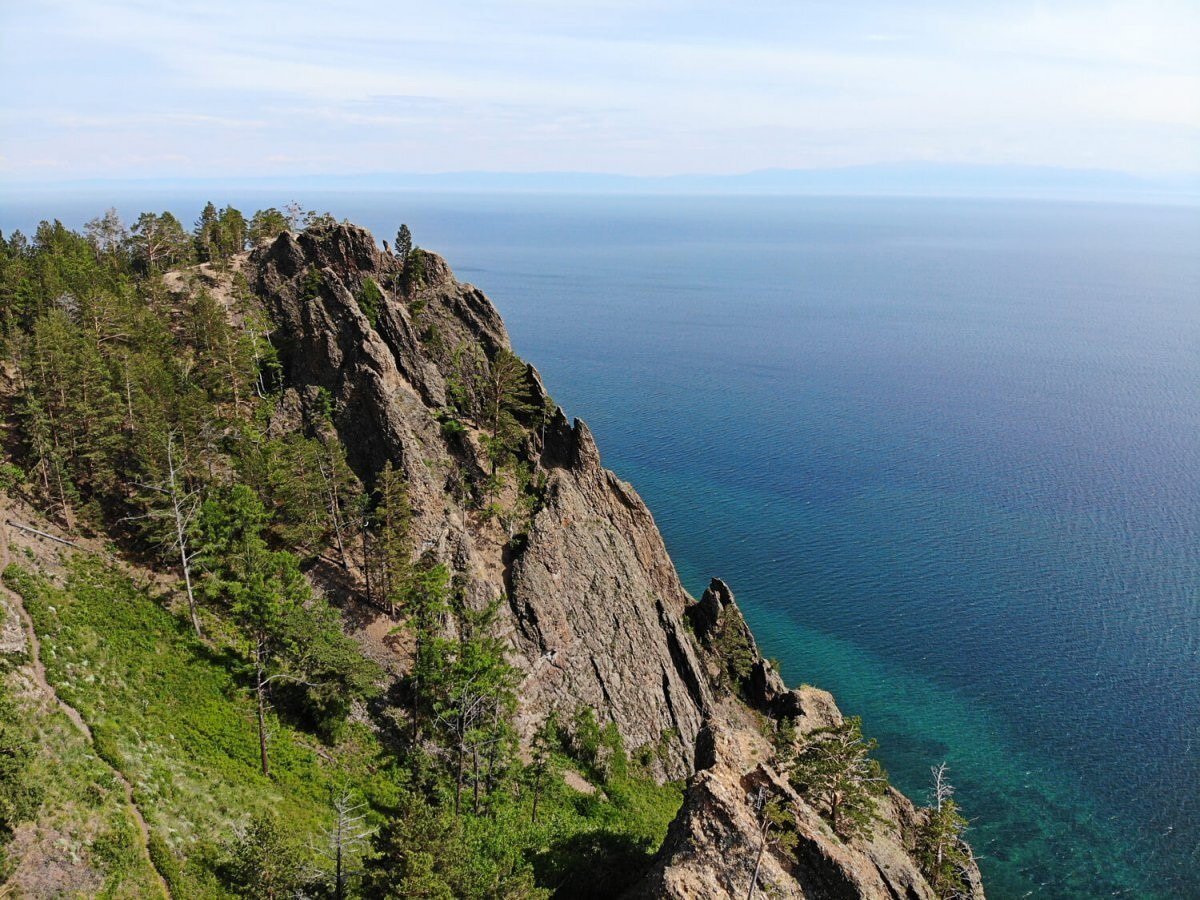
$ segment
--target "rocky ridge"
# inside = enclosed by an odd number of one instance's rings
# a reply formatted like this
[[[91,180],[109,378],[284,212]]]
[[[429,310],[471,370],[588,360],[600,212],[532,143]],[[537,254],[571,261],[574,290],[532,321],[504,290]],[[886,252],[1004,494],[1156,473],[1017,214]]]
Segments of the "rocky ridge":
[[[463,483],[484,478],[489,467],[482,432],[443,427],[464,350],[489,360],[510,343],[503,322],[483,293],[457,281],[443,259],[425,252],[418,280],[360,228],[328,225],[283,235],[253,251],[244,272],[276,325],[271,341],[279,349],[288,387],[273,427],[285,429],[316,420],[320,406],[331,398],[334,424],[360,479],[370,485],[388,461],[404,473],[409,487],[415,547],[452,566],[470,603],[481,605],[506,597],[504,628],[523,676],[519,723],[527,732],[551,710],[591,706],[602,721],[614,721],[629,748],[655,747],[663,778],[689,778],[685,801],[651,873],[632,896],[745,897],[761,844],[755,798],[764,792],[788,800],[796,810],[797,848],[792,854],[763,853],[758,882],[785,897],[933,898],[910,853],[911,834],[922,813],[894,790],[882,803],[884,822],[869,842],[844,843],[771,766],[772,747],[764,735],[773,719],[795,718],[800,734],[841,720],[832,696],[812,688],[788,689],[776,670],[763,659],[727,585],[716,579],[697,603],[684,590],[650,512],[632,487],[604,468],[589,428],[554,405],[532,366],[526,373],[534,406],[518,456],[543,478],[540,500],[515,542],[498,521],[474,509]],[[377,290],[384,300],[374,310],[363,299]],[[971,873],[972,897],[982,898],[977,871]]]

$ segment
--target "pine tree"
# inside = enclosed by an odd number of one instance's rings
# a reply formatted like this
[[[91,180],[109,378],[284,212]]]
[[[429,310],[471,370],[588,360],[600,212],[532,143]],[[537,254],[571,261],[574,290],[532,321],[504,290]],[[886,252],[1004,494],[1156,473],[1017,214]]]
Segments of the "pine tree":
[[[534,733],[530,745],[530,762],[526,771],[532,795],[531,822],[536,825],[540,800],[548,782],[552,781],[556,775],[555,754],[561,744],[557,716],[551,712]]]
[[[201,262],[210,262],[216,260],[220,254],[219,216],[215,206],[210,200],[204,207],[194,229],[194,237],[197,256]]]
[[[921,868],[936,896],[941,900],[956,900],[970,896],[966,875],[973,858],[970,848],[963,837],[969,823],[960,813],[953,797],[953,788],[946,777],[947,765],[943,763],[931,768],[934,784],[934,806],[926,812],[926,818],[917,831],[916,855]]]
[[[446,661],[443,642],[439,638],[443,618],[449,610],[449,596],[450,574],[445,566],[426,559],[413,568],[404,598],[403,613],[407,618],[414,636],[414,662],[408,681],[412,734],[410,749],[417,750],[421,747],[423,723],[431,706],[431,693],[439,683]]]
[[[408,497],[407,483],[402,473],[389,461],[378,477],[376,487],[378,498],[375,516],[379,525],[378,538],[376,542],[378,581],[381,593],[393,617],[409,595],[413,551],[411,537],[412,512]]]
[[[245,830],[238,834],[228,849],[228,860],[225,867],[227,880],[235,895],[258,900],[290,900],[301,895],[307,881],[301,850],[294,841],[289,839],[277,818],[270,814],[260,814],[253,819]]]
[[[148,211],[139,217],[132,229],[131,245],[134,260],[148,274],[187,260],[192,250],[192,243],[183,226],[171,212],[163,212],[160,216]]]
[[[252,247],[273,239],[284,232],[290,230],[291,224],[286,215],[274,207],[256,211],[250,221],[247,231],[247,240]]]
[[[207,570],[203,590],[225,604],[239,630],[256,712],[262,774],[270,775],[267,722],[272,686],[280,682],[304,688],[310,712],[320,718],[326,731],[335,730],[346,714],[351,698],[369,692],[377,671],[342,632],[336,613],[325,603],[314,597],[292,553],[269,550],[261,532],[268,517],[257,497],[245,485],[235,485],[222,496],[208,500],[202,505],[197,530],[201,540],[199,559]]]
[[[368,805],[365,801],[355,799],[347,789],[331,794],[331,804],[334,814],[333,824],[323,829],[323,842],[316,847],[317,852],[326,859],[333,868],[332,876],[334,900],[346,900],[352,878],[359,874],[356,864],[363,847],[374,831],[366,824]]]
[[[407,224],[401,224],[396,235],[394,251],[396,255],[400,260],[402,264],[406,264],[413,247],[411,230]]]
[[[364,887],[367,896],[384,900],[408,900],[415,897],[424,900],[456,900],[463,895],[458,888],[462,869],[469,864],[461,840],[461,825],[456,819],[407,790],[392,810],[385,825],[378,832],[373,842],[374,855],[368,863]]]
[[[489,452],[494,473],[498,465],[508,461],[524,433],[518,417],[529,413],[533,408],[530,399],[528,367],[518,356],[505,348],[500,348],[479,378],[478,388],[481,399],[483,423],[489,434]]]
[[[218,214],[216,233],[219,258],[223,261],[234,255],[242,252],[245,248],[247,232],[247,223],[242,213],[231,206],[227,206]]]
[[[863,739],[859,717],[850,717],[837,725],[815,730],[808,735],[804,745],[796,757],[790,778],[793,786],[801,796],[814,803],[829,820],[834,832],[848,840],[869,835],[877,818],[877,798],[885,793],[887,785],[886,775],[878,763],[868,755],[877,747],[875,739]]]
[[[197,552],[194,547],[194,526],[200,503],[199,491],[188,486],[187,462],[173,432],[169,432],[162,438],[163,458],[158,480],[137,485],[143,490],[142,501],[148,512],[130,519],[142,519],[153,527],[146,529],[149,537],[168,551],[171,557],[178,565],[184,582],[190,621],[197,638],[202,637],[193,572]]]
[[[798,842],[798,835],[795,829],[794,818],[779,798],[770,796],[764,788],[760,787],[755,795],[754,804],[758,826],[759,845],[747,895],[747,900],[753,900],[757,889],[762,859],[768,849],[786,854],[793,850]]]

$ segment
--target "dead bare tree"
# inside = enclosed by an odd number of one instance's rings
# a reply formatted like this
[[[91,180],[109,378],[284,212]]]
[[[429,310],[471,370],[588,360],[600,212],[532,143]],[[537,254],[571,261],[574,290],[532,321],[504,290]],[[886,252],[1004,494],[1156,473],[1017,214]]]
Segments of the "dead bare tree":
[[[351,867],[351,862],[358,851],[373,833],[373,829],[365,825],[367,805],[365,801],[355,801],[349,791],[344,789],[334,796],[331,788],[331,802],[334,812],[334,823],[322,831],[323,841],[313,846],[315,852],[329,861],[334,867],[334,900],[344,900],[348,895],[349,880],[358,872]]]
[[[192,578],[192,562],[196,554],[191,548],[190,536],[192,524],[200,506],[199,491],[186,489],[183,476],[186,461],[177,459],[174,432],[168,432],[165,445],[166,457],[166,473],[158,483],[138,483],[139,487],[163,497],[165,502],[162,506],[152,506],[148,512],[141,516],[126,517],[130,520],[142,519],[163,520],[168,523],[167,534],[161,542],[172,549],[177,556],[184,581],[191,623],[198,639],[203,637],[198,615],[198,608]]]

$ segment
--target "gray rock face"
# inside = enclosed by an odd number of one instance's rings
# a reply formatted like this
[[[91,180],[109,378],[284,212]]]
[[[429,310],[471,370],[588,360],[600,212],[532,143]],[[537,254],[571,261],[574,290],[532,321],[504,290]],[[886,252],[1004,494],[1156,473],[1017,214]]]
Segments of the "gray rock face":
[[[535,662],[527,688],[532,708],[570,708],[580,701],[613,718],[630,747],[666,740],[674,774],[691,769],[692,747],[711,699],[691,640],[679,618],[688,599],[679,582],[650,513],[633,489],[601,466],[587,426],[577,420],[574,430],[576,445],[569,468],[552,470],[545,506],[536,514],[525,551],[513,566],[511,604],[517,626],[517,646]]]
[[[546,419],[529,422],[519,457],[546,485],[541,501],[515,544],[497,521],[465,502],[462,479],[484,480],[490,468],[481,431],[471,426],[443,430],[441,420],[463,353],[489,358],[510,345],[503,323],[488,299],[472,286],[458,283],[443,260],[427,253],[422,284],[409,284],[397,260],[379,251],[367,231],[340,224],[282,236],[251,254],[246,273],[277,326],[274,335],[289,385],[275,423],[280,430],[311,422],[325,395],[334,401],[334,424],[359,477],[369,486],[389,461],[407,477],[413,516],[414,552],[430,551],[455,570],[468,602],[480,605],[505,597],[504,628],[523,676],[518,722],[526,735],[553,709],[569,715],[580,705],[593,707],[600,722],[615,722],[629,748],[658,747],[662,778],[690,778],[683,806],[649,875],[630,895],[636,897],[713,898],[746,896],[762,844],[754,799],[762,791],[780,798],[793,810],[798,846],[790,853],[769,849],[762,856],[758,895],[800,898],[933,898],[905,846],[922,813],[893,790],[881,805],[884,822],[870,841],[845,844],[770,765],[774,752],[764,734],[781,718],[794,719],[799,734],[842,720],[831,695],[811,687],[789,690],[769,662],[764,660],[728,586],[716,578],[696,604],[683,589],[653,518],[635,490],[604,468],[589,428],[552,405],[536,370],[527,370],[534,407],[554,410]],[[378,288],[383,301],[371,306],[369,281]],[[983,896],[975,873],[975,900]]]
[[[488,463],[477,435],[444,436],[439,421],[455,352],[476,351],[489,359],[510,340],[494,307],[477,289],[457,282],[442,259],[427,253],[423,286],[405,287],[397,260],[379,251],[367,231],[338,225],[282,236],[250,257],[250,279],[278,326],[274,339],[299,406],[311,408],[322,390],[334,399],[336,427],[357,473],[369,485],[388,461],[402,470],[409,483],[417,547],[431,547],[467,581],[467,596],[480,604],[506,595],[511,616],[508,627],[524,677],[520,723],[530,729],[553,708],[568,714],[581,704],[595,707],[600,721],[615,721],[630,749],[664,741],[664,776],[681,779],[691,772],[694,744],[712,695],[681,617],[689,602],[649,511],[633,489],[601,466],[596,444],[583,421],[570,425],[561,411],[528,438],[524,456],[547,477],[546,498],[534,517],[520,552],[510,550],[498,524],[463,508],[452,484],[459,473],[486,474]],[[359,300],[368,278],[381,290],[385,300],[372,325]],[[530,386],[537,404],[547,399],[539,376],[530,370]]]

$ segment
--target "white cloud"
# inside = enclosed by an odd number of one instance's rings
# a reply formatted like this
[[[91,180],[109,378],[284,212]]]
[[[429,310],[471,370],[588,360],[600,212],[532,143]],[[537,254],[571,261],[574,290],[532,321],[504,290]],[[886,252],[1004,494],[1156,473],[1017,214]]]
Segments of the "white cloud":
[[[439,6],[359,1],[335,4],[209,0],[204,3],[50,1],[44,5],[0,5],[0,32],[5,34],[0,74],[9,88],[0,141],[11,174],[57,158],[84,176],[126,175],[150,165],[170,175],[172,160],[185,157],[204,174],[236,174],[256,166],[284,172],[332,165],[341,171],[481,169],[592,170],[659,173],[881,162],[909,159],[1101,167],[1146,172],[1200,169],[1200,14],[1194,4],[1157,2],[971,4],[957,3],[759,4],[753,12],[733,3],[617,0],[585,5],[533,0],[507,4],[451,2]]]

